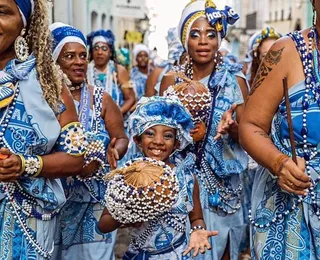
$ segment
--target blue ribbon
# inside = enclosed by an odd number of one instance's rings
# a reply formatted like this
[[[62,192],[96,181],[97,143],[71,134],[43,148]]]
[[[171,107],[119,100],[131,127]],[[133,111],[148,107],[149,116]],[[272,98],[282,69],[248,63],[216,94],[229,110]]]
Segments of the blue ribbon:
[[[240,18],[238,14],[229,6],[225,6],[225,10],[219,10],[216,8],[212,6],[207,6],[205,9],[206,16],[209,23],[212,27],[216,27],[217,31],[221,32],[221,38],[223,38],[226,36],[228,25],[232,25]]]

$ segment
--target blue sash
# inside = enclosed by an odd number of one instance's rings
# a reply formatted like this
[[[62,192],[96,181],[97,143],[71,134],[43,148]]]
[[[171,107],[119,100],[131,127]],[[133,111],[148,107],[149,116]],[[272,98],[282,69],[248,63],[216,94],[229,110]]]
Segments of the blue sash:
[[[124,255],[122,259],[125,260],[147,260],[151,257],[149,256],[161,255],[169,253],[175,251],[173,250],[181,246],[186,240],[186,234],[184,233],[177,241],[168,247],[162,249],[158,251],[152,252],[147,251],[142,249],[139,249],[137,253],[134,253],[127,251]]]

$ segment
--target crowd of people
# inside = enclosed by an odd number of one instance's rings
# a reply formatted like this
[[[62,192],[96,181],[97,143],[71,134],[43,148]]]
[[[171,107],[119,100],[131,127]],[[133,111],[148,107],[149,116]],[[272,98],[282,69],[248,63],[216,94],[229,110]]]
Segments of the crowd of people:
[[[283,35],[269,26],[251,36],[246,58],[241,62],[222,46],[229,27],[242,18],[229,6],[219,9],[212,0],[193,0],[183,9],[178,27],[168,30],[168,60],[153,63],[148,45],[137,44],[131,53],[127,48],[116,49],[116,40],[111,30],[97,30],[86,36],[77,28],[60,22],[49,25],[46,0],[0,0],[0,168],[0,260],[35,260],[114,259],[118,228],[130,228],[131,240],[121,259],[193,259],[206,260],[231,259],[320,259],[320,184],[320,136],[316,126],[320,123],[320,80],[319,63],[320,1],[310,0],[314,10],[313,27]]]

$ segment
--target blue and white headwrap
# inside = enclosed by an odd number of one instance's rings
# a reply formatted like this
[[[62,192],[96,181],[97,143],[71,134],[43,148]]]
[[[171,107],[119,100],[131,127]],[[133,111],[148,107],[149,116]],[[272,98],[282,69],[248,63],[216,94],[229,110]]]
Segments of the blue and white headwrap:
[[[226,36],[228,25],[233,25],[239,18],[239,16],[231,7],[227,6],[222,10],[217,9],[217,7],[212,0],[192,0],[185,8],[182,13],[178,29],[179,29],[180,38],[182,43],[187,51],[187,46],[189,34],[192,25],[198,18],[203,17],[207,18],[210,25],[215,28],[218,33],[219,46],[222,39]]]
[[[179,98],[175,96],[171,96],[170,98],[161,96],[154,96],[149,98],[147,97],[142,97],[137,104],[136,110],[131,114],[128,120],[129,122],[129,134],[132,138],[140,135],[149,128],[158,125],[164,125],[176,129],[177,133],[177,139],[180,143],[178,150],[182,150],[188,145],[194,141],[190,135],[190,131],[194,126],[191,115],[188,110],[184,107]]]
[[[91,50],[95,44],[99,42],[103,42],[108,44],[111,48],[113,53],[114,49],[114,47],[115,37],[111,30],[99,30],[94,32],[93,32],[88,35],[87,36],[87,40],[89,47],[90,45]]]
[[[52,33],[54,39],[53,44],[53,55],[52,55],[54,60],[57,61],[62,49],[66,43],[69,43],[74,42],[79,43],[85,47],[86,49],[87,47],[86,39],[85,37],[80,30],[77,29],[69,25],[62,23],[58,22],[50,25],[49,28]]]
[[[15,0],[15,4],[16,3],[18,8],[21,15],[24,26],[25,27],[26,27],[30,18],[33,13],[34,9],[34,0]]]

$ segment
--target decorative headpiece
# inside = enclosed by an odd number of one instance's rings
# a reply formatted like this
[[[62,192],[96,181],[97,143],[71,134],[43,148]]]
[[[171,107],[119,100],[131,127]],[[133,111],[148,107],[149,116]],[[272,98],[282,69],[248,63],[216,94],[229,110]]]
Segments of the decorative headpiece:
[[[33,13],[34,9],[34,0],[15,0],[15,1],[17,5],[23,21],[24,27],[26,27],[30,18]]]
[[[143,51],[147,53],[148,55],[150,54],[150,50],[149,49],[146,45],[142,44],[139,44],[135,45],[135,46],[133,50],[133,54],[134,60],[135,61],[138,54]]]
[[[115,37],[111,30],[99,30],[97,31],[91,32],[88,36],[87,34],[87,39],[88,45],[89,45],[91,49],[96,43],[101,42],[107,43],[111,48],[113,53],[114,49],[114,47]]]
[[[168,98],[172,98],[172,96],[177,96],[183,104],[190,112],[193,118],[194,123],[199,125],[199,129],[196,134],[193,135],[193,139],[195,142],[200,141],[203,139],[206,132],[206,124],[209,116],[211,105],[211,95],[207,88],[199,81],[193,81],[187,77],[186,77],[184,73],[176,73],[175,77],[176,76],[184,81],[169,87],[164,93],[164,96],[167,96]]]
[[[50,25],[49,28],[52,33],[54,39],[53,44],[53,55],[52,55],[54,60],[57,61],[62,49],[66,43],[69,43],[74,42],[82,44],[86,49],[87,47],[86,40],[84,35],[83,35],[81,31],[69,25],[62,23],[58,22]]]
[[[170,167],[163,162],[148,158],[138,158],[126,163],[124,167],[113,171],[105,176],[107,183],[107,187],[105,197],[107,208],[112,217],[121,223],[125,224],[150,221],[163,214],[170,211],[177,197],[179,190],[179,183],[175,174]]]
[[[272,39],[278,39],[282,37],[282,34],[279,33],[275,31],[273,27],[269,27],[269,26],[265,28],[253,39],[252,46],[252,50],[256,50],[259,46],[260,44],[263,40],[271,38]]]
[[[232,25],[239,19],[239,15],[229,6],[225,6],[224,10],[219,10],[216,6],[212,0],[193,0],[186,6],[182,13],[181,19],[179,25],[180,40],[187,51],[187,45],[189,34],[191,27],[195,20],[201,17],[206,17],[210,25],[214,28],[219,32],[218,36],[220,37],[220,41],[226,36],[228,25]]]
[[[132,138],[136,136],[140,136],[144,131],[153,126],[158,125],[164,125],[173,128],[177,130],[177,138],[180,144],[179,150],[183,150],[186,146],[192,143],[192,139],[190,135],[190,131],[194,126],[192,121],[192,117],[188,110],[183,106],[178,97],[170,97],[154,96],[149,98],[145,97],[142,97],[137,104],[136,110],[133,112],[129,118],[129,133]]]

